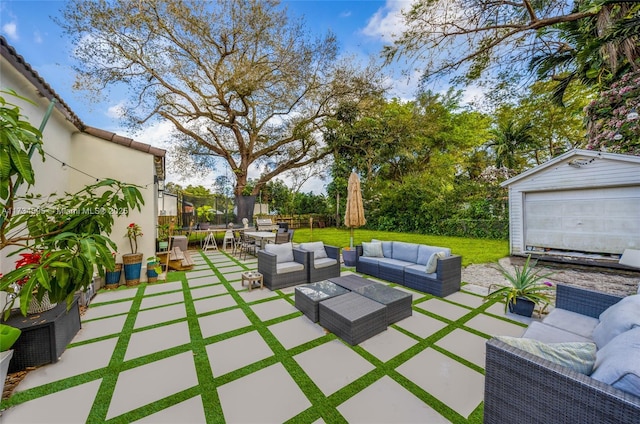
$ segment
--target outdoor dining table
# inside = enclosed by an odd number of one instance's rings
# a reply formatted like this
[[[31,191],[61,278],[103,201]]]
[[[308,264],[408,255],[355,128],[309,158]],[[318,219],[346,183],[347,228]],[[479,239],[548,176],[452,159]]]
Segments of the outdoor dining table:
[[[248,237],[254,239],[259,246],[263,248],[266,243],[270,242],[275,242],[276,233],[267,231],[245,231],[244,234]]]

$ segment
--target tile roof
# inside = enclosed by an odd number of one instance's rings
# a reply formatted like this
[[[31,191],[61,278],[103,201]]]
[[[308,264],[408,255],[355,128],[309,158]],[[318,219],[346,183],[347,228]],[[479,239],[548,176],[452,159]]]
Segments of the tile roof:
[[[156,157],[157,169],[159,169],[158,176],[164,178],[164,159],[166,151],[162,149],[104,130],[85,125],[60,96],[55,91],[23,57],[16,52],[15,48],[9,45],[6,39],[0,35],[0,48],[1,56],[6,60],[36,88],[41,95],[50,100],[56,100],[55,107],[61,112],[66,119],[82,132],[106,140],[140,151],[154,155]]]

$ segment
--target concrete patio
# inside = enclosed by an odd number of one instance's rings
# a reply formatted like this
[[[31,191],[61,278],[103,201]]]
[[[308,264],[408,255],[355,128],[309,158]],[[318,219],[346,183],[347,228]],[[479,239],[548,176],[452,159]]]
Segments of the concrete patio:
[[[525,325],[505,317],[502,305],[484,304],[476,286],[463,286],[463,290],[444,299],[398,287],[413,295],[413,316],[392,325],[385,331],[353,348],[302,315],[293,305],[293,288],[272,292],[267,289],[248,291],[240,282],[241,271],[257,268],[256,258],[241,261],[225,252],[192,253],[196,264],[193,271],[171,274],[168,282],[99,292],[84,316],[81,330],[58,362],[31,371],[4,404],[0,423],[58,423],[105,422],[190,423],[236,422],[253,423],[309,422],[415,423],[482,422],[485,342],[491,335],[522,335]]]

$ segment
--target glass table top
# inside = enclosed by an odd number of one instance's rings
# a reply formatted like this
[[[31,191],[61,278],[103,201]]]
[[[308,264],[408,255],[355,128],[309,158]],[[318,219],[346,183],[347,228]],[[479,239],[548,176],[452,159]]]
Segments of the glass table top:
[[[333,283],[327,280],[323,281],[312,283],[302,286],[296,288],[296,291],[299,291],[307,297],[315,301],[318,301],[344,294],[350,291]]]

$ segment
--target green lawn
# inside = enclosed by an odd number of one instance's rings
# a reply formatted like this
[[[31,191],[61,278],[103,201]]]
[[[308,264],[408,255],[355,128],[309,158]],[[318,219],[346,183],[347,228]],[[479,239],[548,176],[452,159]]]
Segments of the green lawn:
[[[368,242],[372,239],[417,243],[450,248],[454,254],[462,255],[462,265],[478,264],[496,262],[500,259],[509,255],[509,248],[508,241],[502,240],[479,239],[430,235],[379,231],[363,229],[354,229],[354,245],[360,244],[364,241]],[[322,241],[328,245],[343,247],[349,247],[350,233],[348,229],[333,228],[316,229],[312,230],[308,228],[295,229],[293,242],[299,243],[313,241]],[[206,233],[190,234],[189,240],[191,244],[201,244],[201,239],[206,238]],[[215,234],[218,246],[222,246],[223,231]]]
[[[501,240],[478,239],[418,234],[377,231],[364,229],[354,229],[354,245],[373,239],[410,242],[451,248],[453,254],[462,255],[462,265],[496,262],[501,258],[509,255],[509,248],[508,241]],[[323,229],[314,229],[304,228],[295,230],[294,237],[294,242],[299,243],[313,241],[322,241],[326,244],[341,247],[349,246],[350,233],[348,229],[327,228]]]

